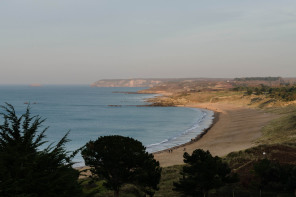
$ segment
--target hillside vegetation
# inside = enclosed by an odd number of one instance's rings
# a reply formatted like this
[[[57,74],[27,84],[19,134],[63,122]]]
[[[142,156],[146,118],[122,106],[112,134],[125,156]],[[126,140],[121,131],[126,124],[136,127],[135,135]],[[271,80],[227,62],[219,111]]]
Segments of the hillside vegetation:
[[[204,81],[201,85],[195,87],[191,86],[190,90],[182,89],[175,89],[171,95],[162,97],[157,97],[150,100],[156,105],[163,106],[185,105],[192,103],[201,103],[205,102],[216,103],[228,103],[236,105],[245,106],[263,110],[267,113],[274,113],[280,117],[272,121],[262,129],[262,136],[256,142],[257,146],[243,151],[235,152],[229,154],[224,159],[240,177],[240,182],[235,186],[236,192],[240,196],[259,196],[257,184],[258,184],[258,178],[254,172],[254,166],[260,161],[266,159],[284,166],[296,166],[296,107],[295,103],[296,97],[296,92],[295,81],[291,80],[287,82],[280,78],[245,78],[243,79],[235,79],[229,82],[222,82],[216,81],[215,83],[209,82],[206,86]],[[229,188],[222,188],[218,191],[213,191],[208,196],[217,196],[217,192],[223,197],[223,191],[229,194],[224,196],[232,195]],[[277,194],[267,191],[263,191],[262,195],[271,196],[294,196],[291,194]],[[161,90],[161,86],[150,90],[156,89]],[[165,87],[164,90],[170,90],[170,87]],[[155,194],[159,194],[163,191],[161,190]],[[218,85],[221,89],[217,90]],[[175,88],[179,86],[174,85]]]
[[[230,103],[236,105],[246,106],[263,110],[267,113],[277,113],[279,117],[271,122],[262,129],[262,135],[256,142],[257,146],[238,152],[233,152],[224,157],[223,160],[228,163],[232,170],[239,175],[240,181],[234,184],[224,186],[216,190],[209,191],[208,197],[233,196],[294,196],[290,190],[272,191],[264,187],[260,188],[261,183],[255,171],[255,166],[261,165],[260,162],[265,161],[269,161],[276,166],[284,166],[281,168],[292,169],[288,166],[296,166],[296,119],[295,90],[294,81],[290,79],[288,83],[281,78],[253,78],[235,79],[231,81],[223,80],[190,80],[167,82],[140,92],[143,93],[166,93],[166,96],[157,97],[149,100],[153,105],[160,106],[173,106],[207,102],[216,103]],[[182,176],[180,173],[183,165],[180,165],[163,168],[159,187],[154,196],[161,197],[169,196],[176,197],[181,196],[181,194],[173,190],[173,183],[179,180]],[[122,189],[122,196],[126,196],[135,197],[144,195],[138,189],[126,184]],[[102,184],[97,184],[101,192],[96,196],[112,196],[111,192],[102,187]],[[84,188],[91,188],[90,184],[86,184]]]

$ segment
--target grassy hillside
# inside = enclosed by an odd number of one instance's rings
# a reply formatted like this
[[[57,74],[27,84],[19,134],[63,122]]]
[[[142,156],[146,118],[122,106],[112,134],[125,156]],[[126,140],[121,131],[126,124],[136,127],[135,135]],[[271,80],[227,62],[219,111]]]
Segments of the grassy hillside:
[[[288,105],[290,106],[279,108],[266,109],[268,110],[267,111],[279,114],[280,116],[279,118],[274,120],[269,124],[264,127],[262,131],[262,137],[257,140],[258,145],[259,144],[274,144],[291,143],[295,143],[296,141],[296,106],[294,105]]]

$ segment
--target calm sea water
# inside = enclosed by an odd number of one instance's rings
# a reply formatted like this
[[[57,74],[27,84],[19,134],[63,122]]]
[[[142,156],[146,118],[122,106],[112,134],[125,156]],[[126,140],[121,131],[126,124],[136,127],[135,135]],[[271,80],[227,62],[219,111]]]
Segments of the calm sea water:
[[[147,147],[147,151],[154,152],[175,146],[189,141],[211,124],[213,112],[206,110],[176,107],[139,107],[136,105],[145,105],[145,99],[157,96],[149,94],[135,94],[113,93],[116,92],[135,92],[144,88],[101,88],[85,86],[45,86],[41,87],[19,86],[0,86],[0,104],[4,106],[4,102],[8,102],[14,106],[18,114],[24,113],[28,102],[31,103],[31,109],[32,115],[39,115],[47,119],[43,126],[49,126],[46,140],[50,142],[58,142],[69,129],[70,131],[69,139],[72,141],[67,143],[66,150],[74,150],[82,146],[90,140],[96,140],[99,136],[110,135],[119,135],[132,137],[140,141]],[[83,159],[79,154],[76,159],[79,165],[83,165]],[[120,105],[120,107],[113,107],[108,105]]]

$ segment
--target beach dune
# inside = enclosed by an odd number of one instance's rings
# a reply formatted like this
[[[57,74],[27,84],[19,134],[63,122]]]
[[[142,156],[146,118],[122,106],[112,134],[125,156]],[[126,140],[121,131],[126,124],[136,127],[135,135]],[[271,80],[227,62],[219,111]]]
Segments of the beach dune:
[[[204,103],[202,104],[192,104],[187,106],[190,107],[203,108],[215,111],[218,115],[214,124],[202,138],[191,143],[172,149],[173,151],[165,150],[154,154],[155,159],[159,161],[161,166],[165,167],[179,164],[183,164],[183,155],[185,151],[191,154],[196,149],[200,149],[209,150],[212,155],[224,156],[231,152],[246,149],[256,145],[254,141],[261,136],[261,128],[273,119],[277,117],[277,115],[269,113],[265,113],[259,110],[236,106],[231,104],[217,103]]]

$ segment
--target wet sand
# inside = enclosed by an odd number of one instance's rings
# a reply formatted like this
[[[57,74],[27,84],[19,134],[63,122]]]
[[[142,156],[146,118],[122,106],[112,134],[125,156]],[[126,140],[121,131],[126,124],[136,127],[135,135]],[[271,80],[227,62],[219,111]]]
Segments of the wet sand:
[[[181,146],[172,148],[171,151],[167,150],[154,153],[155,159],[159,161],[162,167],[180,164],[183,164],[183,156],[184,152],[188,152],[190,154],[196,149],[200,149],[209,150],[212,155],[224,156],[231,152],[246,149],[256,145],[254,142],[261,136],[261,128],[270,121],[279,116],[269,113],[264,113],[263,111],[241,107],[229,104],[219,103],[204,103],[202,104],[195,104],[187,105],[187,107],[194,107],[212,110],[216,112],[216,118],[211,128],[199,139]]]

